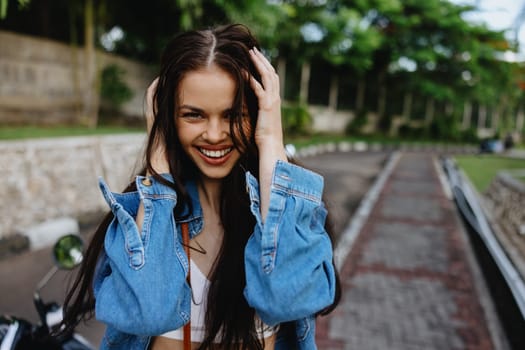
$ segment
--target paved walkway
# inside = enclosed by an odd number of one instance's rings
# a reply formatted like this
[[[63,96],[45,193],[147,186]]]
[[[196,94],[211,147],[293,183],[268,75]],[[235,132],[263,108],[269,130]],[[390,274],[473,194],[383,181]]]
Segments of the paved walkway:
[[[340,305],[329,317],[321,318],[318,324],[318,345],[320,349],[347,349],[351,350],[386,349],[392,350],[449,349],[499,349],[502,342],[494,337],[494,316],[485,317],[484,304],[490,303],[479,283],[480,278],[474,264],[467,237],[464,232],[453,202],[446,198],[431,154],[405,153],[399,159],[383,188],[373,209],[354,242],[341,271],[343,295]]]

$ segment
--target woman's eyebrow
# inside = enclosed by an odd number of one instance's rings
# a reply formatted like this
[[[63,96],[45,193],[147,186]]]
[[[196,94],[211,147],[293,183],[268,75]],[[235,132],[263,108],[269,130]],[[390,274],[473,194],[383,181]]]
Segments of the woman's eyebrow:
[[[179,108],[179,110],[184,109],[188,109],[192,111],[197,112],[204,114],[205,114],[205,111],[201,108],[190,105],[181,105]],[[229,113],[235,109],[232,106],[231,108],[227,108],[221,112],[224,114]],[[244,112],[244,107],[243,110]]]
[[[183,105],[178,108],[180,109],[188,109],[196,112],[203,113],[204,113],[204,110],[200,108],[194,106],[188,105]]]

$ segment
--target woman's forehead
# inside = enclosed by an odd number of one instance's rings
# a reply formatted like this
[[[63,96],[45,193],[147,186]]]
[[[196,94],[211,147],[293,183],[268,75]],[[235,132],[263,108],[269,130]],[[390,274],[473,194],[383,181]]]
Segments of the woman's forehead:
[[[236,94],[237,92],[237,82],[230,73],[215,65],[212,65],[207,67],[191,71],[186,73],[180,83],[178,89],[178,102],[179,106],[191,106],[208,111],[221,111],[234,108]]]

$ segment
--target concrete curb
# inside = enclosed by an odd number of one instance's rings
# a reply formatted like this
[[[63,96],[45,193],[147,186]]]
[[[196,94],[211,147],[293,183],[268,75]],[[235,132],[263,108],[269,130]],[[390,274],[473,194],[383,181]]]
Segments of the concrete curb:
[[[386,182],[398,161],[401,155],[400,152],[394,152],[389,158],[385,166],[377,178],[372,186],[361,201],[359,206],[346,228],[343,232],[337,245],[334,254],[334,258],[337,269],[341,270],[357,236],[368,218]]]
[[[357,141],[352,142],[348,141],[342,141],[340,142],[334,142],[324,143],[302,147],[297,150],[295,155],[299,158],[313,156],[329,152],[333,152],[337,151],[342,152],[351,152],[349,151],[359,152],[372,151],[370,152],[391,151],[391,152],[398,151],[434,152],[458,153],[465,154],[476,154],[480,152],[478,146],[466,145],[436,144],[400,143],[401,144],[387,144],[375,142]]]

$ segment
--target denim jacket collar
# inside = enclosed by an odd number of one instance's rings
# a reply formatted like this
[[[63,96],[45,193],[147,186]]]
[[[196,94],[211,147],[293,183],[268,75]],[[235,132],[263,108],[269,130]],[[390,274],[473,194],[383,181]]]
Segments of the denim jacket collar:
[[[188,223],[189,231],[191,239],[202,231],[203,225],[203,219],[202,208],[200,203],[197,185],[196,181],[192,180],[189,180],[184,184],[190,200],[191,205],[191,209],[189,205],[185,205],[181,216],[175,219],[177,223]]]

